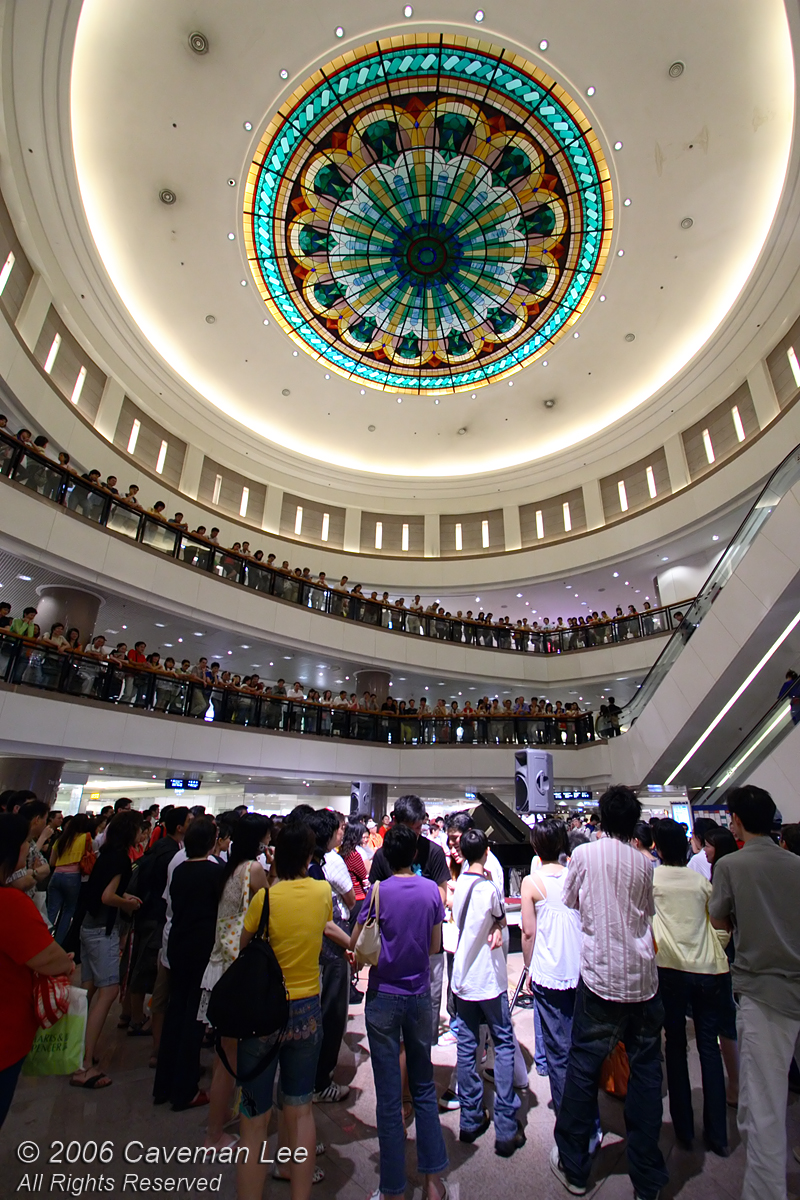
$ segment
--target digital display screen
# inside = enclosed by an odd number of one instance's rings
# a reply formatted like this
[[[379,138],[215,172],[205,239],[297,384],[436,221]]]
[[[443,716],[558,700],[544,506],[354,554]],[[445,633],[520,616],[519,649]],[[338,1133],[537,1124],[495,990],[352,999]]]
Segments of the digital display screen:
[[[691,806],[687,803],[673,803],[671,806],[672,819],[679,823],[686,825],[690,834],[693,828],[692,813]]]
[[[165,780],[165,788],[172,790],[198,790],[201,785],[201,780],[194,778],[169,778]]]
[[[553,796],[556,801],[592,801],[593,792],[589,790],[562,790],[560,791],[554,791]]]

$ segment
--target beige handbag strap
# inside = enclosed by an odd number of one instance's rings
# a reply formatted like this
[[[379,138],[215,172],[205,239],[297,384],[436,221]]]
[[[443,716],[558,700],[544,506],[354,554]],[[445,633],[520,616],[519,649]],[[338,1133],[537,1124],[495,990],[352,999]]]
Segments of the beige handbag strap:
[[[368,921],[374,904],[374,912],[375,918],[379,921],[379,881],[376,881],[372,889],[366,917],[364,924]]]

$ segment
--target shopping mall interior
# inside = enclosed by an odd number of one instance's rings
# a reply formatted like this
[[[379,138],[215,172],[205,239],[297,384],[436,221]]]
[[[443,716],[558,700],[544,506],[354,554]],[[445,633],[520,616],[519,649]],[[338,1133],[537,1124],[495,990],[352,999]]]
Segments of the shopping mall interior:
[[[475,10],[460,0],[311,0],[301,8],[255,0],[4,0],[0,39],[0,792],[32,792],[65,820],[129,797],[135,810],[200,803],[213,818],[239,808],[284,819],[299,803],[381,823],[400,795],[418,794],[431,820],[470,811],[503,863],[510,926],[530,858],[529,829],[544,813],[585,822],[613,783],[634,789],[644,817],[731,824],[725,793],[748,784],[768,790],[784,824],[800,822],[800,522],[800,145],[795,139],[800,12],[786,0],[511,3]],[[63,1078],[23,1078],[0,1141],[4,1177],[23,1180],[22,1138],[201,1145],[205,1113],[152,1109],[146,1049],[116,1029],[115,1008],[100,1040],[102,1067],[118,1086],[72,1105]],[[378,1186],[376,1104],[363,1007],[351,1007],[336,1074],[351,1099],[316,1106],[320,1196],[366,1197]],[[548,1166],[554,1116],[548,1081],[533,1070],[533,1016],[522,1000],[512,1019],[531,1077],[523,1099],[528,1145],[511,1163],[496,1163],[490,1144],[460,1145],[458,1111],[443,1113],[452,1198],[535,1183],[546,1200],[567,1194]],[[671,1122],[665,1081],[661,1144],[669,1175],[663,1198],[739,1197],[747,1149],[729,1109],[730,1156],[683,1148]],[[592,1182],[602,1200],[631,1196],[621,1101],[602,1096],[603,1141]],[[445,1090],[456,1052],[442,1040],[432,1050],[437,1091]],[[234,1167],[202,1168],[225,1197],[239,1195]],[[518,929],[510,929],[510,992],[524,969]],[[701,1067],[689,1032],[695,1114],[702,1110]],[[788,1155],[789,1190],[800,1191],[800,1166]],[[420,1186],[409,1127],[409,1187]],[[789,1134],[800,1135],[790,1095]]]

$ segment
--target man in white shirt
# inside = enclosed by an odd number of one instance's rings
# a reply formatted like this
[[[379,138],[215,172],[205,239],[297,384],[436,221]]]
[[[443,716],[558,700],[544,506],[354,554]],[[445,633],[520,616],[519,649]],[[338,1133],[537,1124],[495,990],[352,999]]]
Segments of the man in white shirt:
[[[506,922],[502,897],[485,869],[488,852],[488,840],[482,830],[468,829],[460,837],[460,850],[466,864],[456,884],[453,901],[453,916],[460,935],[453,965],[452,985],[458,1016],[458,1092],[461,1104],[460,1141],[471,1144],[489,1128],[490,1118],[483,1104],[483,1085],[477,1070],[476,1059],[482,1022],[488,1026],[495,1046],[495,1101],[494,1105],[495,1153],[508,1158],[525,1143],[525,1133],[515,1117],[520,1101],[514,1090],[515,1045],[507,994],[508,980],[505,957],[502,948],[502,932]]]
[[[654,911],[652,866],[630,843],[642,809],[633,790],[617,784],[606,791],[600,801],[601,838],[574,850],[563,890],[563,903],[580,912],[582,930],[581,971],[574,1011],[573,1032],[562,1101],[555,1128],[555,1143],[550,1156],[551,1170],[572,1195],[587,1195],[591,1165],[590,1144],[596,1128],[597,1091],[603,1063],[611,1048],[623,1041],[630,1061],[630,1079],[625,1105],[628,1164],[637,1200],[655,1200],[669,1179],[658,1143],[662,1121],[661,1034],[665,1013],[660,997],[651,922]]]

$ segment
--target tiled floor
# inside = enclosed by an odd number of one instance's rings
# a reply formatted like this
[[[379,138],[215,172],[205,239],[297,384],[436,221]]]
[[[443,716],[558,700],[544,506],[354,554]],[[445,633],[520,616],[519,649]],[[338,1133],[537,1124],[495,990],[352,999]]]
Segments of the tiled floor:
[[[232,1200],[235,1195],[234,1167],[125,1164],[122,1150],[133,1139],[155,1147],[199,1146],[204,1134],[204,1110],[176,1114],[151,1104],[152,1071],[148,1070],[149,1039],[129,1039],[109,1020],[102,1046],[102,1062],[114,1081],[112,1088],[94,1093],[70,1089],[66,1079],[22,1080],[0,1140],[0,1198],[29,1194],[33,1189],[50,1194],[78,1194],[85,1176],[114,1178],[106,1196],[135,1195],[143,1190],[140,1183],[125,1182],[125,1175],[171,1178],[207,1177],[218,1196]],[[531,1063],[531,1086],[521,1109],[528,1142],[510,1161],[495,1157],[491,1130],[472,1147],[458,1142],[459,1112],[445,1114],[441,1118],[450,1159],[449,1182],[453,1200],[483,1200],[496,1196],[535,1196],[537,1200],[563,1200],[567,1195],[548,1170],[553,1124],[548,1081],[537,1077]],[[328,1178],[314,1190],[314,1200],[366,1200],[378,1181],[373,1082],[361,1007],[352,1009],[336,1078],[351,1085],[351,1094],[343,1104],[316,1106],[318,1138],[326,1144],[326,1153],[319,1161]],[[744,1158],[732,1112],[730,1123],[732,1155],[725,1161],[700,1150],[690,1153],[675,1146],[666,1104],[662,1143],[671,1178],[661,1200],[726,1200],[739,1196]],[[602,1096],[601,1114],[607,1137],[597,1162],[595,1195],[601,1200],[631,1200],[633,1190],[627,1175],[624,1148],[622,1104]],[[109,1164],[48,1164],[51,1143],[74,1141],[114,1142],[114,1161]],[[455,1047],[435,1048],[434,1057],[438,1091],[445,1090],[455,1058]],[[531,1012],[518,1009],[513,1020],[528,1063],[533,1037]],[[409,1195],[421,1196],[415,1169],[413,1125],[408,1136]],[[800,1105],[791,1096],[788,1116],[790,1143],[800,1143]],[[26,1139],[38,1143],[41,1159],[28,1165],[19,1160],[17,1147]],[[789,1189],[800,1194],[800,1168],[789,1155]],[[269,1180],[264,1193],[289,1200],[289,1185]],[[700,1129],[701,1093],[695,1084],[696,1120]],[[698,1076],[696,1054],[692,1051],[693,1080]],[[511,956],[509,967],[518,969],[519,954]],[[487,1103],[491,1106],[492,1088],[486,1085]],[[40,1187],[33,1177],[36,1172],[44,1174]],[[204,1063],[211,1064],[211,1053],[204,1050]],[[187,1184],[180,1185],[179,1194],[187,1195]],[[74,1177],[60,1182],[58,1175]]]

